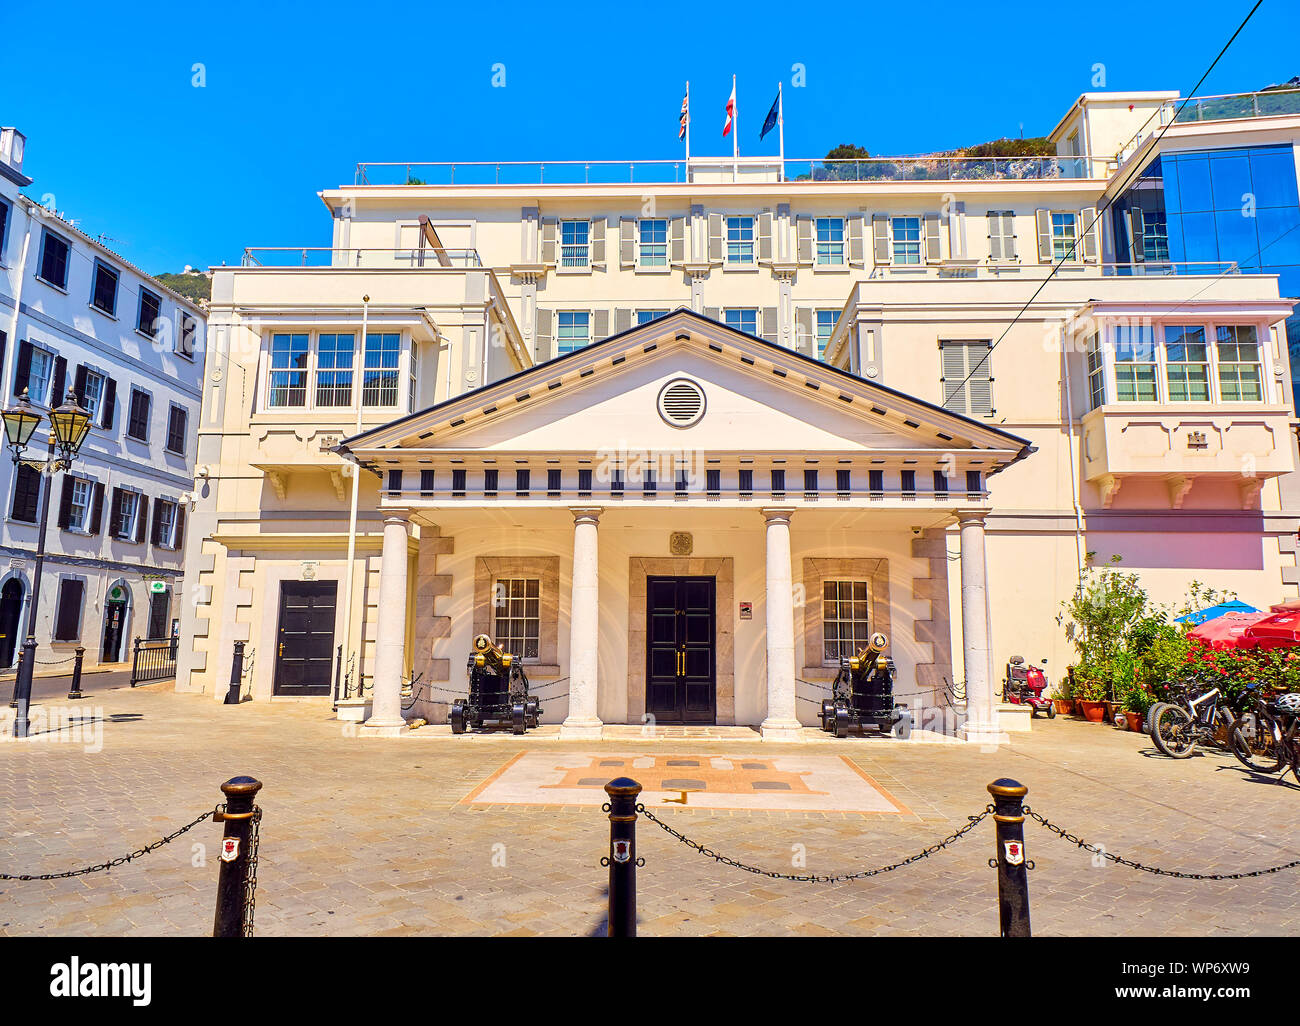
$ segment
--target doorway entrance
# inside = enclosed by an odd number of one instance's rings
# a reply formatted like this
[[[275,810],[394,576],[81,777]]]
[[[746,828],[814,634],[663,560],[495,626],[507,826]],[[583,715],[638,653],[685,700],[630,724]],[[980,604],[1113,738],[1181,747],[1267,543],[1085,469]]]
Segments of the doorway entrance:
[[[115,584],[109,590],[106,603],[101,654],[101,662],[114,663],[122,660],[122,643],[126,628],[128,600],[128,591],[120,584]]]
[[[328,696],[331,692],[337,587],[337,581],[286,581],[281,584],[279,617],[273,691],[275,695],[296,696]]]
[[[24,591],[22,583],[17,578],[10,578],[0,590],[0,666],[8,667],[14,663],[17,651],[19,627]]]
[[[714,724],[716,720],[716,581],[714,577],[690,576],[648,576],[647,581],[647,643],[646,710],[659,724]]]

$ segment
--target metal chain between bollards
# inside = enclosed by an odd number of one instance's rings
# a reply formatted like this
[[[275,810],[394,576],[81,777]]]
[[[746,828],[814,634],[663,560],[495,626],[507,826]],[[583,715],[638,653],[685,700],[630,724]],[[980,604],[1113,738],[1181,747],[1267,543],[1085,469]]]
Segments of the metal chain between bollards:
[[[994,811],[994,807],[991,803],[977,815],[968,816],[966,825],[936,843],[909,857],[898,862],[854,873],[825,876],[780,873],[748,865],[720,854],[687,837],[674,829],[645,808],[643,804],[637,804],[636,811],[684,844],[717,862],[770,878],[799,882],[831,884],[867,878],[893,871],[912,864],[937,853],[954,843],[970,831]]]
[[[81,869],[57,873],[41,874],[12,874],[0,873],[0,880],[30,881],[34,880],[43,881],[72,878],[109,870],[143,856],[173,841],[194,827],[217,814],[224,812],[226,805],[219,805],[214,809],[205,812],[195,819],[168,835],[127,855]]]
[[[1052,823],[1026,805],[1023,809],[1024,814],[1059,837],[1109,861],[1155,875],[1184,879],[1216,881],[1236,880],[1261,877],[1294,868],[1300,867],[1300,859],[1276,866],[1252,871],[1227,874],[1207,874],[1178,872],[1145,865],[1119,856],[1107,851],[1102,847],[1090,844]]]
[[[249,840],[249,854],[245,882],[245,893],[243,923],[243,936],[254,937],[255,893],[256,895],[258,854],[262,813],[260,806],[254,805]]]

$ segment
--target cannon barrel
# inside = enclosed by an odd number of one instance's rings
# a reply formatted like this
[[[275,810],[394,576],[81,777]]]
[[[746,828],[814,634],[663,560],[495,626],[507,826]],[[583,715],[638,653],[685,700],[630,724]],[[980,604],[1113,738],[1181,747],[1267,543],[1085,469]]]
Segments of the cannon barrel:
[[[855,670],[871,670],[878,668],[884,652],[888,645],[888,640],[885,634],[881,632],[874,632],[871,637],[868,646],[860,650],[850,661],[851,668]]]
[[[475,664],[481,666],[498,671],[508,668],[513,661],[513,656],[498,645],[486,634],[476,636],[473,643]]]

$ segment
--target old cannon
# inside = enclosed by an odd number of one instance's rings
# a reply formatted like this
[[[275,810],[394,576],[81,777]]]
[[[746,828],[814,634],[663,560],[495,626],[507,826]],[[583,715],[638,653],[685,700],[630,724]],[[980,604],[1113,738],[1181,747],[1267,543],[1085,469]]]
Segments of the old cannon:
[[[885,634],[877,632],[872,635],[869,645],[850,658],[841,656],[839,670],[832,687],[832,698],[823,701],[821,709],[821,724],[823,729],[841,738],[847,736],[849,728],[873,726],[883,733],[891,733],[894,737],[905,739],[911,735],[912,717],[906,706],[895,703],[893,694],[894,662],[884,653],[888,643]]]
[[[511,725],[514,734],[524,734],[527,728],[538,726],[541,713],[538,698],[530,696],[528,679],[520,660],[495,643],[485,633],[474,637],[473,650],[467,661],[468,697],[455,701],[451,707],[450,722],[453,734],[460,734],[491,722]]]

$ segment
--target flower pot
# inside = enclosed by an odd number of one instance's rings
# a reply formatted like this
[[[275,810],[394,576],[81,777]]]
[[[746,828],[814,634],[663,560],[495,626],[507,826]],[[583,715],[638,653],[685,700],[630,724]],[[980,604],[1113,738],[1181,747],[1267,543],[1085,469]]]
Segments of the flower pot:
[[[1078,700],[1077,702],[1080,712],[1087,721],[1097,723],[1105,722],[1105,707],[1103,702],[1099,701]]]
[[[1056,712],[1060,715],[1068,715],[1074,713],[1075,709],[1075,701],[1072,699],[1057,698],[1053,700]]]
[[[1108,723],[1115,723],[1117,715],[1122,716],[1122,709],[1119,703],[1109,700],[1103,700],[1102,703],[1104,710],[1104,720]]]
[[[1143,714],[1126,710],[1124,714],[1128,725],[1128,729],[1134,732],[1142,732],[1143,728]]]

